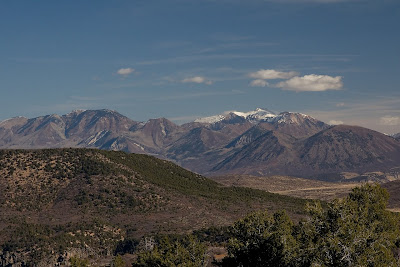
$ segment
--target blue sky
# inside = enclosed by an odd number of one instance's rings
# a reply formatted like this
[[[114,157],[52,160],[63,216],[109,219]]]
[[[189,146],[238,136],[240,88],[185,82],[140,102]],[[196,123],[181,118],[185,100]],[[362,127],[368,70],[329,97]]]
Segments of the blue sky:
[[[30,117],[54,113],[64,114],[76,109],[113,109],[135,120],[141,121],[164,116],[178,123],[231,110],[247,111],[262,107],[279,112],[290,111],[306,113],[326,122],[360,125],[389,133],[400,132],[400,0],[182,0],[90,1],[15,1],[0,2],[0,120],[20,115]]]

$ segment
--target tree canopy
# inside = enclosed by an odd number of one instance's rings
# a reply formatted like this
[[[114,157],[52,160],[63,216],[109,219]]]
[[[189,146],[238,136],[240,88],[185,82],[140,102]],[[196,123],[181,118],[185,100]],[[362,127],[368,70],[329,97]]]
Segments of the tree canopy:
[[[131,266],[140,267],[144,266],[171,267],[175,266],[188,267],[198,267],[206,265],[206,246],[197,241],[193,236],[190,235],[183,238],[174,238],[166,236],[158,239],[153,249],[145,250],[138,254],[137,261]]]
[[[326,209],[322,209],[321,202],[315,201],[307,205],[307,209],[309,216],[307,220],[295,225],[283,211],[270,215],[266,212],[256,212],[235,223],[231,231],[232,235],[228,248],[229,257],[224,260],[224,266],[400,266],[397,252],[399,245],[399,228],[398,217],[386,209],[388,194],[383,188],[378,185],[365,184],[352,190],[348,197],[331,202]]]
[[[228,242],[228,255],[219,265],[226,266],[256,267],[261,266],[287,267],[326,266],[399,266],[399,247],[400,243],[399,216],[386,209],[389,195],[379,184],[366,184],[352,190],[348,197],[335,200],[323,207],[319,201],[309,202],[306,207],[308,218],[295,225],[284,211],[277,212],[271,215],[267,211],[255,212],[238,221],[230,228],[229,233],[231,237]],[[153,249],[139,253],[137,261],[133,266],[206,266],[205,246],[190,236],[181,239],[161,238]]]

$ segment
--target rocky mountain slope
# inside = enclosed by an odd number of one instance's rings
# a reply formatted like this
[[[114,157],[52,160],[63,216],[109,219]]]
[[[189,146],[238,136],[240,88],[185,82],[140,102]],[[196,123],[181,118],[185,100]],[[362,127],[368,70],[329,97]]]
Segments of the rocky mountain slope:
[[[348,171],[363,173],[384,170],[389,172],[400,165],[400,143],[394,139],[385,135],[362,127],[340,125],[331,127],[304,139],[297,139],[290,135],[269,131],[221,162],[213,169],[214,173],[235,173],[266,175],[277,174],[308,177],[315,177],[328,180],[335,174]]]
[[[3,252],[0,256],[0,262],[18,264],[47,266],[66,263],[70,257],[92,258],[93,267],[102,265],[101,260],[108,257],[110,261],[116,249],[126,246],[131,246],[125,249],[133,250],[143,236],[149,236],[159,233],[185,233],[197,229],[227,225],[249,212],[254,210],[267,208],[271,210],[286,209],[291,216],[298,217],[302,212],[305,202],[299,199],[277,195],[257,190],[234,187],[225,187],[202,176],[188,171],[170,162],[146,155],[130,154],[123,152],[87,149],[49,149],[45,150],[0,150],[0,246]]]
[[[352,126],[331,126],[310,116],[299,113],[283,112],[279,114],[263,109],[257,109],[250,112],[232,112],[200,119],[179,126],[164,118],[152,119],[146,122],[136,122],[114,111],[108,110],[78,110],[65,115],[49,115],[31,119],[19,117],[0,122],[0,148],[23,148],[80,147],[114,150],[154,155],[160,158],[171,160],[184,167],[196,172],[209,175],[233,174],[274,175],[291,175],[324,179],[330,179],[331,175],[346,172],[355,172],[360,173],[378,171],[389,172],[394,168],[399,167],[399,141],[392,137],[384,135],[368,129]]]

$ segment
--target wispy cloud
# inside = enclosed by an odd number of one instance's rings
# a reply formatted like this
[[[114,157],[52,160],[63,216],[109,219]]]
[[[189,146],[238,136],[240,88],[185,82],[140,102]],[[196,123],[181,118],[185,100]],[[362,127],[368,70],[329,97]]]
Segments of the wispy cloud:
[[[348,100],[345,106],[338,108],[327,110],[300,110],[304,113],[326,122],[332,121],[341,121],[345,124],[358,125],[386,133],[396,133],[400,132],[400,97],[392,95],[387,97],[377,97],[371,98],[366,96],[363,100],[358,100],[355,96],[352,101]]]
[[[211,47],[207,47],[199,49],[200,50],[193,52],[196,54],[202,54],[209,53],[221,50],[225,51],[229,50],[244,49],[249,49],[256,48],[273,46],[278,45],[278,43],[272,42],[250,42],[252,43],[244,42],[231,42],[233,43],[228,43],[218,44]]]
[[[154,46],[155,48],[162,49],[180,48],[183,47],[192,46],[193,44],[192,42],[188,41],[164,41],[162,42],[157,42]]]
[[[201,117],[200,115],[193,115],[189,116],[181,116],[168,118],[169,120],[174,122],[177,123],[181,123],[193,121]]]
[[[136,70],[132,68],[120,68],[117,72],[117,74],[123,76],[127,76],[131,74]]]
[[[299,77],[294,77],[288,80],[280,82],[276,86],[285,90],[295,91],[299,92],[310,91],[316,92],[318,91],[337,90],[341,90],[343,87],[342,77],[338,76],[334,77],[326,75],[319,75],[312,74]]]
[[[400,117],[396,116],[385,116],[380,118],[380,124],[388,126],[393,126],[400,125]]]
[[[191,83],[204,84],[211,85],[212,83],[212,81],[208,80],[204,77],[200,76],[193,76],[195,77],[190,77],[186,78],[181,81],[183,83]]]
[[[266,81],[261,79],[257,79],[252,81],[251,80],[250,86],[255,87],[265,87],[269,85],[270,84]]]
[[[10,60],[14,61],[18,63],[36,63],[41,64],[41,63],[45,64],[50,63],[69,63],[74,61],[70,58],[65,58],[47,57],[38,58],[32,57],[22,57],[20,58],[11,58]]]
[[[311,74],[303,76],[299,76],[298,77],[299,73],[295,71],[280,71],[272,69],[261,69],[261,70],[254,72],[249,73],[248,76],[255,79],[250,84],[250,86],[255,86],[262,87],[269,86],[268,80],[277,80],[275,79],[285,80],[273,85],[273,86],[287,90],[299,92],[310,91],[315,91],[338,90],[342,89],[343,85],[342,78],[344,77],[338,76],[334,77],[327,75],[321,75]]]
[[[211,34],[210,38],[217,41],[226,42],[237,42],[251,40],[255,38],[254,36],[246,35],[242,35],[232,34],[222,33],[221,32],[217,33]],[[211,0],[211,1],[215,1],[215,0]],[[217,1],[221,1],[219,0],[217,0]]]
[[[201,55],[188,55],[180,56],[169,58],[141,61],[135,64],[142,65],[156,65],[160,64],[183,63],[201,61],[221,60],[228,59],[230,60],[235,59],[249,59],[272,58],[302,58],[302,61],[307,60],[312,60],[319,59],[325,61],[336,61],[337,58],[349,58],[354,57],[359,55],[327,54],[251,54],[221,53],[223,54]]]
[[[267,80],[274,79],[288,79],[298,75],[298,73],[293,71],[288,72],[284,72],[271,69],[262,69],[258,71],[250,73],[249,75],[251,78]]]
[[[344,122],[340,120],[330,120],[328,123],[328,124],[333,125],[337,125],[344,124]]]
[[[343,102],[339,102],[341,103],[338,103],[334,106],[339,107],[344,107],[345,105],[345,103]]]

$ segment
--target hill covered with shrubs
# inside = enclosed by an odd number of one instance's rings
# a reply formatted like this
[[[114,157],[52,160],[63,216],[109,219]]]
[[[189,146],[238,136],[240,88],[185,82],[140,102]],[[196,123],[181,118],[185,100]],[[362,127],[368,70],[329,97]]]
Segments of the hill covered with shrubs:
[[[44,150],[0,150],[0,237],[3,253],[0,257],[4,262],[20,262],[47,266],[56,262],[66,263],[73,257],[91,260],[93,264],[100,265],[103,259],[111,260],[116,251],[132,253],[143,237],[159,234],[185,234],[194,230],[227,226],[251,211],[263,209],[276,210],[283,208],[296,219],[303,216],[302,208],[305,204],[304,200],[269,193],[259,190],[235,187],[225,187],[200,175],[186,170],[170,162],[145,155],[129,154],[123,152],[105,151],[90,149],[48,149]]]

